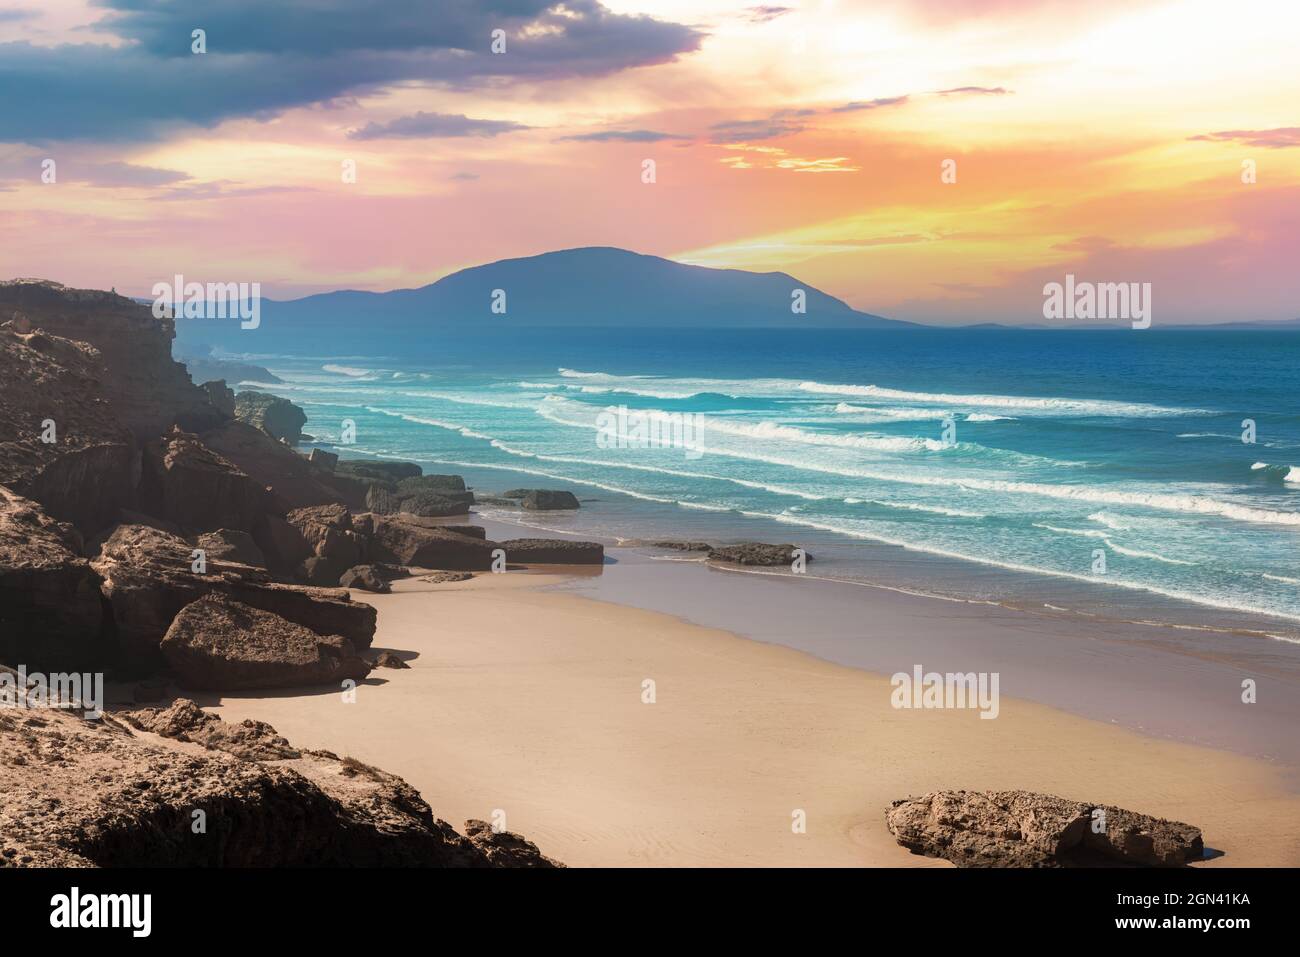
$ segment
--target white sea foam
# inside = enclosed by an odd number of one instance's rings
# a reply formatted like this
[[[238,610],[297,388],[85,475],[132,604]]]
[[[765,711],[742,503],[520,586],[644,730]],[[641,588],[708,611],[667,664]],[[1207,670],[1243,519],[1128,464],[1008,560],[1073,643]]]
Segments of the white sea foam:
[[[535,409],[535,403],[523,402],[511,402],[437,391],[408,391],[400,393],[404,396],[416,398],[429,398],[457,404],[497,408],[507,408],[529,410]]]
[[[1046,411],[1054,414],[1125,417],[1204,414],[1204,410],[1172,408],[1138,403],[1131,403],[1108,400],[1091,400],[1054,397],[1032,397],[974,394],[941,394],[883,388],[875,385],[829,384],[806,380],[797,386],[800,390],[817,394],[867,396],[882,400],[932,403],[960,407],[965,406],[988,407]]]
[[[1040,528],[1058,533],[1063,534],[1081,537],[1104,539],[1107,533],[1099,530],[1066,528],[1045,523],[1033,523],[1034,527]]]
[[[1096,512],[1086,517],[1090,520],[1095,521],[1115,531],[1125,531],[1130,530],[1132,526],[1121,519],[1103,512]]]
[[[1106,546],[1118,554],[1135,558],[1153,560],[1169,564],[1188,566],[1195,566],[1195,562],[1171,558],[1155,553],[1124,547],[1116,544],[1109,538],[1105,538]]]
[[[491,441],[491,437],[480,432],[458,424],[381,408],[377,407],[367,406],[365,410],[375,413],[397,418],[413,423],[426,425],[455,432],[469,438]]]
[[[372,370],[348,366],[333,364],[326,364],[321,367],[323,371],[355,378],[360,378],[369,376],[373,374]]]

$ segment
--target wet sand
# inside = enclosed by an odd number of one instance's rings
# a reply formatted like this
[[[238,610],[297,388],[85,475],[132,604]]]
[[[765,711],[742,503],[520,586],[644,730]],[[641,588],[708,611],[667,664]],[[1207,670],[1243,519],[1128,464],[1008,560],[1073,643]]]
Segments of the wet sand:
[[[856,644],[852,634],[817,655],[653,611],[573,593],[575,589],[609,599],[623,589],[646,604],[670,602],[698,620],[711,608],[765,619],[773,631],[786,628],[775,607],[805,616],[799,638],[826,642],[836,636],[836,610],[806,603],[816,582],[784,582],[647,560],[608,566],[595,577],[515,572],[441,586],[403,580],[389,596],[360,596],[380,610],[375,647],[393,649],[409,660],[410,670],[376,670],[348,705],[336,691],[200,698],[228,720],[261,718],[300,746],[327,748],[400,774],[421,790],[438,815],[455,823],[504,812],[506,824],[570,865],[812,865],[949,866],[905,852],[890,837],[882,819],[889,801],[939,788],[1032,789],[1186,821],[1203,827],[1206,845],[1224,854],[1200,866],[1300,865],[1300,799],[1290,786],[1287,765],[1158,738],[1031,702],[1034,683],[1008,661],[997,720],[982,720],[976,710],[902,710],[891,707],[888,677],[824,659]],[[861,597],[846,598],[859,628],[901,663],[895,670],[995,670],[958,607],[900,611],[874,590],[842,585]],[[1134,684],[1132,669],[1107,639],[1091,644],[1102,673],[1113,668],[1119,688]],[[1038,626],[1014,625],[983,610],[975,618],[1036,648],[1046,644]],[[678,570],[700,583],[685,595],[669,587]],[[792,833],[792,814],[806,814],[807,833]],[[654,681],[654,703],[644,702],[646,679]],[[1050,669],[1052,660],[1036,658],[1035,669]],[[1201,703],[1188,691],[1187,708]]]

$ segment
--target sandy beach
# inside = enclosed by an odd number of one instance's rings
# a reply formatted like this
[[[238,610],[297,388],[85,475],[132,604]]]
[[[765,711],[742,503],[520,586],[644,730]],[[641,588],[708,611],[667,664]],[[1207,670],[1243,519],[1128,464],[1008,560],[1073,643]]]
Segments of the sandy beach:
[[[375,670],[349,705],[335,692],[198,697],[226,720],[263,719],[300,746],[330,749],[400,774],[417,787],[439,815],[454,823],[504,812],[506,828],[528,834],[546,853],[573,866],[950,866],[902,850],[887,831],[882,818],[890,801],[936,789],[1029,789],[1185,821],[1203,828],[1206,847],[1220,853],[1200,866],[1300,865],[1300,799],[1289,786],[1285,765],[1154,737],[1002,694],[998,719],[983,721],[975,710],[895,710],[887,677],[651,611],[557,590],[565,575],[513,572],[444,585],[402,580],[391,595],[361,595],[380,612],[375,647],[394,650],[409,662],[410,670]],[[792,815],[804,813],[807,833],[793,833]],[[654,681],[654,703],[643,702],[645,680]]]

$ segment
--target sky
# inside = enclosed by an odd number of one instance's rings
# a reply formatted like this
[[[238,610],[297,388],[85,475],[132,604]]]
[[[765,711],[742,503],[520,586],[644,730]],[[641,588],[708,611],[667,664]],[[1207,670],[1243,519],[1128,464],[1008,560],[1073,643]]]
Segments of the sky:
[[[344,287],[379,291],[423,285],[466,266],[561,248],[607,244],[705,266],[787,272],[863,311],[926,323],[1042,323],[1045,282],[1151,282],[1153,314],[1166,323],[1265,321],[1300,318],[1300,5],[1293,0],[791,0],[766,4],[704,0],[156,0],[0,0],[0,278],[36,277],[141,296],[177,273],[197,282],[260,282],[264,296],[285,299]]]

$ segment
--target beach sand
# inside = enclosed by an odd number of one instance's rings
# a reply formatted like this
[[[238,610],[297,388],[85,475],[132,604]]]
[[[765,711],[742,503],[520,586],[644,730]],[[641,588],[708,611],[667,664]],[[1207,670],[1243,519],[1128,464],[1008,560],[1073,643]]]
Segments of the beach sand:
[[[1224,853],[1200,866],[1300,865],[1300,799],[1285,784],[1284,768],[1253,758],[1165,740],[1003,696],[997,720],[981,719],[975,710],[895,710],[888,678],[669,616],[544,588],[564,580],[557,574],[510,573],[439,586],[405,579],[390,596],[357,595],[380,610],[375,647],[393,649],[409,659],[410,670],[376,669],[349,705],[337,693],[199,697],[227,720],[264,719],[299,746],[329,749],[399,774],[419,789],[438,815],[456,825],[504,811],[506,827],[535,841],[543,852],[572,866],[771,865],[822,866],[950,866],[906,852],[890,836],[882,819],[890,801],[936,789],[1030,789],[1180,820],[1201,826],[1207,847]],[[792,833],[792,814],[806,814],[806,834]],[[643,680],[655,681],[655,703],[643,703]]]

